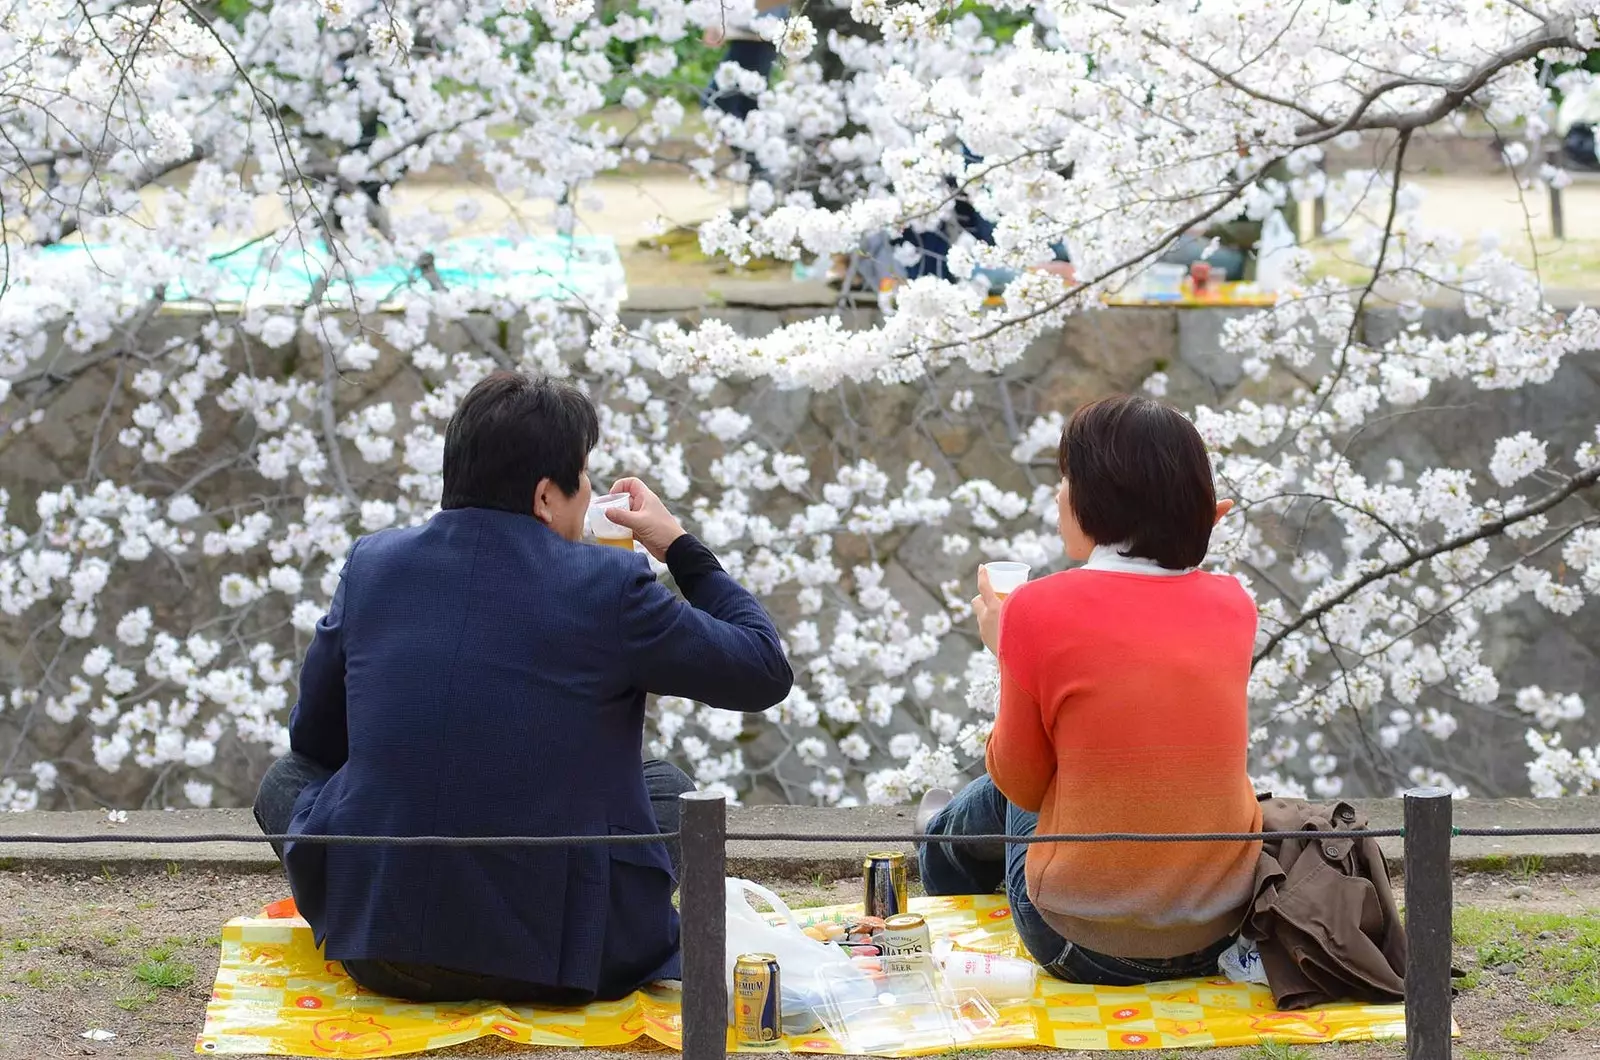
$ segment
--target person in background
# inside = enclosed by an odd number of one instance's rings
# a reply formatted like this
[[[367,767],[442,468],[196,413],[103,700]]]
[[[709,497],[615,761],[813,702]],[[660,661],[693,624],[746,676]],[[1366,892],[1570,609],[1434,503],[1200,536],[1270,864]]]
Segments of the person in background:
[[[646,693],[680,696],[720,709],[758,713],[787,697],[793,677],[768,614],[637,478],[622,478],[611,490],[629,494],[629,508],[608,514],[669,569],[686,603],[658,582],[643,554],[581,541],[591,494],[585,462],[599,439],[598,413],[584,394],[570,385],[502,371],[477,383],[454,412],[444,444],[442,510],[422,525],[379,532],[354,543],[330,605],[306,652],[289,726],[289,751],[267,770],[254,809],[265,833],[472,836],[652,835],[677,831],[679,796],[695,786],[678,768],[642,757]],[[296,904],[325,950],[359,985],[379,994],[432,1004],[480,998],[517,1003],[573,1004],[620,998],[652,980],[679,977],[675,852],[660,840],[624,845],[435,847],[320,845],[291,840],[278,847]]]
[[[979,213],[967,195],[958,191],[956,181],[947,177],[946,184],[955,195],[952,218],[930,229],[905,228],[894,239],[880,238],[868,241],[869,254],[856,258],[854,278],[850,276],[851,259],[848,255],[835,258],[826,280],[837,289],[849,278],[854,289],[867,289],[880,286],[884,280],[906,282],[930,275],[952,283],[957,279],[949,272],[948,259],[952,245],[966,236],[986,245],[994,245],[994,223]],[[1052,259],[1029,266],[1031,270],[1055,274],[1071,285],[1077,278],[1066,242],[1060,240],[1051,247]],[[990,295],[998,295],[1018,274],[1016,270],[994,267],[979,267],[972,277],[987,283]],[[977,165],[984,160],[962,145],[961,150],[966,165]],[[1062,174],[1070,179],[1071,166]]]
[[[1180,413],[1147,398],[1113,397],[1079,408],[1065,428],[1059,447],[1059,529],[1067,556],[1084,566],[1027,583],[1000,602],[982,572],[974,607],[983,641],[999,657],[1001,702],[987,749],[987,773],[959,792],[930,791],[918,813],[922,880],[929,895],[989,893],[1004,885],[1018,933],[1031,955],[1052,975],[1072,982],[1119,986],[1211,974],[1244,920],[1261,846],[1260,842],[1006,844],[991,848],[937,843],[938,836],[1135,832],[1153,833],[1260,832],[1261,813],[1246,767],[1249,728],[1246,697],[1256,626],[1255,605],[1235,578],[1200,571],[1213,526],[1232,506],[1215,498],[1211,467],[1199,433]]]
[[[968,199],[962,197],[956,201],[954,222],[926,232],[906,229],[892,245],[896,248],[914,248],[916,256],[910,265],[901,265],[902,278],[909,281],[925,275],[932,275],[948,281],[955,280],[946,265],[953,239],[958,240],[964,232],[981,243],[993,245],[994,224],[977,212]],[[1050,260],[1036,264],[1032,268],[1061,276],[1070,284],[1076,277],[1065,242],[1058,242],[1051,247],[1052,256]],[[980,267],[974,271],[974,277],[987,282],[991,294],[999,294],[1018,274],[1016,270],[994,267]]]
[[[1595,129],[1600,125],[1600,82],[1592,82],[1565,94],[1557,111],[1555,131],[1564,141],[1559,157],[1562,164],[1589,171],[1600,170],[1600,161],[1597,157]]]
[[[722,63],[730,63],[759,75],[764,80],[769,79],[777,57],[776,45],[761,35],[758,22],[785,19],[787,11],[786,0],[757,0],[755,17],[747,22],[725,19],[723,24],[706,27],[703,33],[703,42],[710,47],[725,45]],[[706,89],[702,101],[705,107],[716,110],[742,121],[757,108],[758,99],[736,88],[719,87],[715,74]],[[743,159],[751,166],[750,180],[763,179],[759,164],[748,152]]]
[[[1168,251],[1159,259],[1162,263],[1188,266],[1197,261],[1206,261],[1228,281],[1251,281],[1255,279],[1264,221],[1240,218],[1201,225],[1179,237]],[[1277,208],[1292,234],[1300,232],[1299,209],[1296,200],[1290,199]],[[1287,184],[1292,176],[1286,163],[1278,162],[1264,170],[1263,176]]]

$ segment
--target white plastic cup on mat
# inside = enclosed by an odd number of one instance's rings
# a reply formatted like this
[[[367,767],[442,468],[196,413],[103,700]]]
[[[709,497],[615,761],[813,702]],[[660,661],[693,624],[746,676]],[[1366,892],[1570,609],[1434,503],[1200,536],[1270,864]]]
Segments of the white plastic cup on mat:
[[[991,954],[960,951],[949,954],[944,960],[943,969],[945,985],[951,991],[970,990],[991,1002],[1026,999],[1034,996],[1038,966],[1031,961]]]
[[[991,587],[998,598],[1003,599],[1027,582],[1031,569],[1029,565],[1018,562],[1003,561],[984,564],[982,569],[987,570]]]

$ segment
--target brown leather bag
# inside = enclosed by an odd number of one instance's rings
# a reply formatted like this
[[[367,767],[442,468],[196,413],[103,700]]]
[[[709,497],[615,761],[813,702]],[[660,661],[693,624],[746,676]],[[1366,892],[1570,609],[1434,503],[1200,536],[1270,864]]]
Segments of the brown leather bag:
[[[1306,838],[1265,840],[1257,866],[1253,899],[1241,932],[1256,943],[1277,1006],[1286,1011],[1344,1001],[1391,1003],[1403,1000],[1406,938],[1384,859],[1376,839],[1342,836],[1342,832],[1367,828],[1367,818],[1346,802],[1318,806],[1301,801],[1262,797],[1263,831],[1305,831]]]

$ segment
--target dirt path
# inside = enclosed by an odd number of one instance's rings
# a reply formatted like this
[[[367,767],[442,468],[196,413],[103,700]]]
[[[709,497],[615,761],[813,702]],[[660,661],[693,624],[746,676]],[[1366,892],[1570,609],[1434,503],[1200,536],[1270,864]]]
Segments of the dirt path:
[[[250,913],[287,892],[275,875],[220,876],[201,872],[112,877],[0,871],[0,1060],[88,1057],[166,1060],[192,1055],[216,968],[220,925],[229,917]],[[1525,1055],[1547,1060],[1600,1060],[1600,878],[1534,873],[1521,876],[1471,876],[1457,882],[1457,964],[1470,973],[1455,1011],[1463,1032],[1456,1055],[1477,1060]],[[797,906],[850,901],[860,884],[847,881],[827,887],[774,885]],[[1205,1053],[1215,1060],[1318,1060],[1323,1051],[1271,1047]],[[1398,1042],[1337,1049],[1337,1060],[1396,1060],[1404,1054]],[[525,1050],[484,1041],[433,1055],[472,1057],[527,1055]],[[81,1036],[90,1029],[114,1032],[113,1040],[95,1043]],[[603,1060],[600,1051],[584,1051],[582,1060]]]

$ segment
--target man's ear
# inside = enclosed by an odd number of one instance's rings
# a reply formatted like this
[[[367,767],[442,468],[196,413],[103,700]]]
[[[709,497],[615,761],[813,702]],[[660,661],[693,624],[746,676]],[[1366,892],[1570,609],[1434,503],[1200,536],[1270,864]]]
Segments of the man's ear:
[[[1217,502],[1214,524],[1219,523],[1235,506],[1235,502],[1230,499],[1225,499]]]
[[[532,506],[532,515],[547,526],[552,526],[554,519],[554,509],[552,505],[552,492],[558,488],[551,478],[544,478],[539,481],[534,490]]]

